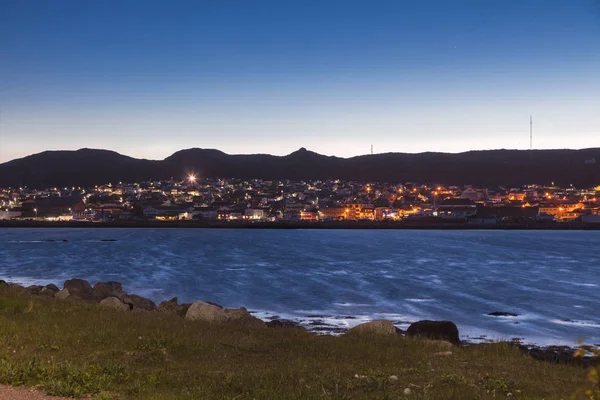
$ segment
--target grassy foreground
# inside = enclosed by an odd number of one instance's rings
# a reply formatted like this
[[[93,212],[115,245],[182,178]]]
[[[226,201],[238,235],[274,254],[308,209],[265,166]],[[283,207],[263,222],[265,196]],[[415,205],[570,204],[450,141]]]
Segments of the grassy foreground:
[[[396,337],[384,338],[349,336],[338,337],[316,336],[295,328],[244,328],[232,326],[218,326],[186,321],[178,316],[152,312],[121,312],[103,309],[93,304],[32,298],[10,288],[0,290],[0,384],[39,386],[47,394],[98,399],[392,399],[404,398],[425,399],[487,399],[498,398],[529,399],[557,399],[584,398],[584,390],[588,385],[586,368],[535,361],[507,344],[496,344],[466,348],[449,348],[444,344]]]

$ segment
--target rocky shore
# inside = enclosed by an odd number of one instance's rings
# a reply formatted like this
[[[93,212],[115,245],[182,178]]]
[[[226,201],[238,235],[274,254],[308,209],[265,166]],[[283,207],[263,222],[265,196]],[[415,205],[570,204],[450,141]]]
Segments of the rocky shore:
[[[231,324],[250,327],[307,329],[296,322],[283,319],[273,319],[264,321],[254,316],[245,308],[227,308],[210,301],[198,301],[180,304],[177,297],[157,304],[151,300],[135,294],[126,293],[119,282],[97,282],[93,286],[86,280],[75,278],[64,282],[62,289],[54,284],[25,286],[0,280],[0,289],[11,288],[25,295],[62,301],[69,301],[93,303],[104,308],[127,312],[170,313],[190,321],[201,321],[217,324]],[[412,323],[405,332],[388,320],[377,320],[360,324],[343,332],[343,334],[350,335],[406,336],[438,341],[447,343],[448,351],[439,353],[440,356],[451,355],[453,346],[485,346],[491,343],[473,343],[461,340],[458,328],[452,321],[435,321],[423,320]],[[600,365],[600,357],[579,357],[575,354],[577,349],[566,346],[554,346],[542,347],[531,345],[524,345],[517,341],[509,342],[525,353],[535,359],[549,362],[579,365],[583,366]]]

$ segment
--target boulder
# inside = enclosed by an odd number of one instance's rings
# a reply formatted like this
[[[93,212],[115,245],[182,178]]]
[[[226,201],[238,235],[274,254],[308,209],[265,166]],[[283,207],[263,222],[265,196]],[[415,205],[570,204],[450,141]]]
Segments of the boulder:
[[[75,294],[71,294],[64,300],[74,302],[79,302],[83,300],[85,300],[81,298],[81,297]]]
[[[93,294],[96,299],[100,300],[104,299],[108,297],[118,297],[113,295],[113,293],[118,293],[123,292],[124,294],[121,283],[117,282],[110,281],[108,282],[97,282],[93,287]]]
[[[120,311],[127,311],[131,310],[129,305],[124,303],[119,299],[115,297],[107,297],[99,302],[100,306]]]
[[[131,310],[140,310],[151,311],[156,309],[156,304],[152,301],[146,298],[136,295],[130,294],[123,298],[122,302],[130,305]]]
[[[119,298],[122,302],[127,296],[128,298],[129,294],[123,290],[115,290],[110,293],[110,297],[115,297]]]
[[[57,292],[54,291],[46,287],[43,287],[39,293],[40,296],[51,297],[51,298],[54,297]]]
[[[516,317],[519,315],[514,313],[508,312],[504,312],[494,311],[496,312],[491,312],[487,314],[490,316],[501,316],[512,317]]]
[[[199,320],[208,322],[212,323],[219,322],[225,322],[227,318],[226,314],[223,309],[211,304],[201,301],[195,301],[190,307],[186,313],[185,319],[190,320]]]
[[[360,324],[352,328],[347,331],[348,334],[372,335],[383,336],[397,336],[398,334],[396,328],[391,321],[387,320],[377,320]]]
[[[456,325],[450,321],[439,321],[421,320],[410,325],[407,331],[407,336],[429,338],[427,339],[444,340],[456,345],[460,345],[459,331]]]
[[[290,320],[280,319],[274,319],[276,320],[272,320],[265,323],[267,327],[272,328],[293,328],[304,329],[303,327],[296,322]]]
[[[185,315],[185,319],[190,320],[197,320],[212,323],[218,323],[233,322],[240,324],[265,327],[265,323],[261,320],[251,315],[244,307],[237,309],[233,309],[221,308],[213,304],[201,301],[196,301],[190,306]]]
[[[72,279],[66,281],[64,285],[64,289],[67,289],[71,295],[76,295],[80,298],[86,300],[92,300],[94,297],[93,290],[91,286],[88,281],[80,279]]]
[[[49,284],[45,286],[45,288],[55,293],[59,291],[60,289],[54,284]]]
[[[161,302],[157,307],[157,311],[166,313],[170,313],[178,315],[184,317],[188,310],[191,304],[178,304],[178,299],[179,298],[175,297],[170,300]]]
[[[62,289],[56,293],[54,297],[57,299],[62,300],[66,300],[70,295],[70,293],[68,289]]]
[[[33,285],[26,287],[26,289],[31,295],[39,295],[41,290],[43,289],[43,286],[37,285]]]

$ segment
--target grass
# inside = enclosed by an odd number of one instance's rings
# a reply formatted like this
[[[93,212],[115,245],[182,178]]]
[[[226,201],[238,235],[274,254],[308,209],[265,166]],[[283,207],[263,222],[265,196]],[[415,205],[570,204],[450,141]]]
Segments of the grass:
[[[90,304],[30,298],[13,288],[0,289],[0,384],[37,386],[48,394],[101,400],[112,399],[381,399],[413,398],[418,399],[557,399],[584,398],[588,372],[584,368],[540,362],[521,354],[517,349],[503,343],[465,348],[452,348],[450,356],[435,355],[448,350],[443,344],[396,337],[392,338],[315,336],[298,329],[272,328],[259,329],[209,325],[159,313],[110,311]]]

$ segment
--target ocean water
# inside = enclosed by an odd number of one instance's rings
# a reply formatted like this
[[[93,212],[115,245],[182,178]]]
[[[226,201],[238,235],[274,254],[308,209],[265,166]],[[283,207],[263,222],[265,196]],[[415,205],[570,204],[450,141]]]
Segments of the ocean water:
[[[296,320],[314,329],[332,333],[370,319],[387,318],[404,330],[411,322],[422,319],[446,319],[456,322],[462,338],[476,341],[521,338],[525,343],[574,345],[579,340],[592,344],[600,343],[600,231],[332,230],[164,229],[14,229],[0,229],[0,279],[27,284],[63,283],[67,279],[78,277],[92,282],[111,280],[122,282],[126,291],[146,296],[157,302],[177,296],[182,303],[208,299],[228,307],[244,306],[263,319],[278,317]],[[516,313],[518,317],[493,317],[486,314],[496,311]]]

